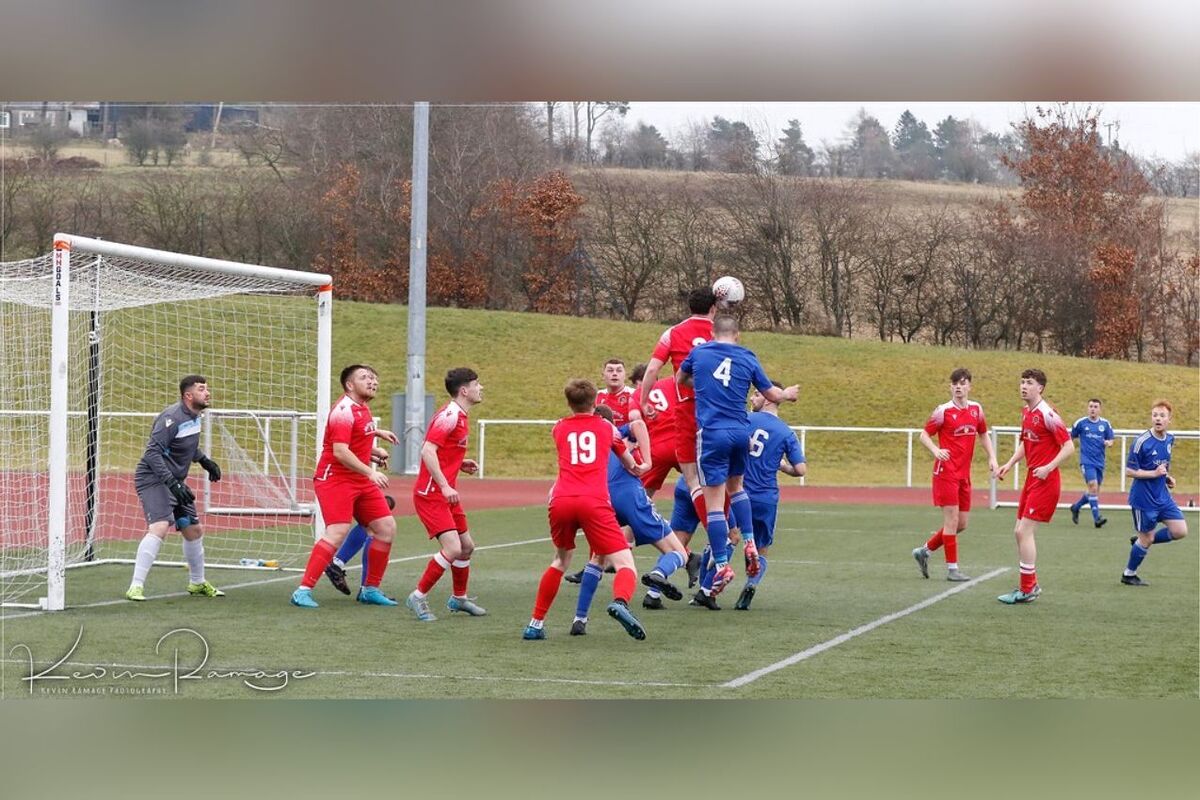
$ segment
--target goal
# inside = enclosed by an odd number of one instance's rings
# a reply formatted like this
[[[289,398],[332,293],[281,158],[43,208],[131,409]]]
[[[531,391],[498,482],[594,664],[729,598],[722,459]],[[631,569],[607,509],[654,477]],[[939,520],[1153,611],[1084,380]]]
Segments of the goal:
[[[202,416],[202,448],[222,466],[222,480],[213,484],[197,466],[189,476],[205,532],[206,561],[215,566],[267,561],[291,567],[307,555],[320,522],[308,479],[329,408],[332,285],[329,276],[179,254],[58,233],[52,253],[28,260],[0,263],[0,603],[60,610],[65,606],[65,576],[69,568],[102,563],[131,563],[146,526],[133,485],[133,471],[143,452],[155,416],[178,399],[178,380],[191,372],[207,377],[214,405]],[[156,564],[183,563],[180,536],[169,535]]]

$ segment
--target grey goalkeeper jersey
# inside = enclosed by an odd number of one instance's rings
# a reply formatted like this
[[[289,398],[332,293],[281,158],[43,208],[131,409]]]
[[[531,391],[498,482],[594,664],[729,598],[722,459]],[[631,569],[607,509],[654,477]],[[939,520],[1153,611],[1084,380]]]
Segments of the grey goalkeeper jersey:
[[[135,470],[135,486],[139,487],[168,482],[173,479],[182,480],[186,478],[191,464],[206,456],[199,447],[202,422],[201,417],[192,413],[181,401],[165,409],[155,420],[144,453]]]

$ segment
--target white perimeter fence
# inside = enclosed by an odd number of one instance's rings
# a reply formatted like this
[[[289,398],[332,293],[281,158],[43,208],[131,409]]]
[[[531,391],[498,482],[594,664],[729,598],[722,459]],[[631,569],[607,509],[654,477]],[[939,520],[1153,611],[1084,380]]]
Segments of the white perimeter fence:
[[[913,487],[914,442],[921,451],[920,455],[923,463],[929,458],[919,444],[920,428],[903,428],[789,425],[797,433],[803,449],[807,455],[807,436],[810,432],[825,433],[889,435],[906,438],[906,456],[902,465],[897,465],[898,474],[902,471],[905,487]],[[478,424],[478,478],[486,475],[486,453],[487,431],[490,426],[553,426],[558,419],[479,419]],[[1112,478],[1119,475],[1121,492],[1128,491],[1128,481],[1124,468],[1130,442],[1146,431],[1142,429],[1114,429],[1114,435],[1119,447],[1119,459],[1111,451],[1107,460],[1110,483]],[[1000,437],[1011,437],[1011,447],[1004,452],[1010,455],[1019,440],[1020,428],[1013,426],[993,426],[989,430],[1000,463],[1007,461],[1007,455],[1000,452],[999,445]],[[993,508],[1015,504],[998,500],[999,482],[993,478],[990,482],[990,505]],[[1171,431],[1177,441],[1200,441],[1200,431]],[[1019,490],[1022,465],[1018,463],[1010,473],[1012,489]],[[1126,508],[1122,505],[1105,505],[1106,508]],[[1067,465],[1068,470],[1077,463],[1077,459]],[[804,484],[806,479],[801,478],[799,483]]]

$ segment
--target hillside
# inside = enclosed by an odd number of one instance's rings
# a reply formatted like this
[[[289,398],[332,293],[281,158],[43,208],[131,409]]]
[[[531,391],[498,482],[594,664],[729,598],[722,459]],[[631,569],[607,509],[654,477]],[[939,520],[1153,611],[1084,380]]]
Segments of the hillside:
[[[802,384],[802,401],[783,412],[790,424],[919,427],[934,405],[945,400],[949,372],[958,365],[970,368],[975,376],[973,398],[983,404],[993,425],[1019,425],[1019,373],[1030,365],[1044,370],[1050,378],[1046,396],[1070,423],[1084,412],[1088,398],[1099,395],[1105,402],[1105,414],[1117,428],[1146,428],[1150,402],[1161,395],[1176,404],[1175,428],[1195,430],[1200,422],[1200,374],[1189,368],[995,351],[982,351],[752,332],[742,337],[774,378]],[[485,403],[472,414],[475,418],[553,419],[565,413],[560,386],[571,375],[598,378],[603,361],[616,355],[630,366],[647,359],[663,326],[652,323],[633,323],[517,313],[434,308],[428,311],[427,390],[443,401],[440,377],[450,366],[473,365],[485,387]],[[381,392],[375,407],[387,417],[391,393],[404,390],[407,316],[405,307],[345,302],[335,304],[334,367],[365,359],[381,371]],[[906,438],[900,435],[860,435],[848,440],[833,434],[819,434],[808,441],[813,481],[824,483],[892,484],[902,480]],[[488,476],[548,475],[554,468],[546,427],[488,429]],[[1191,441],[1179,445],[1175,472],[1182,488],[1193,492],[1197,484],[1197,444]],[[915,483],[924,482],[928,463],[916,443]],[[1120,485],[1115,463],[1109,468],[1109,486]],[[1001,460],[1011,453],[1011,443],[1001,443]],[[1067,485],[1076,484],[1075,469],[1070,469]]]

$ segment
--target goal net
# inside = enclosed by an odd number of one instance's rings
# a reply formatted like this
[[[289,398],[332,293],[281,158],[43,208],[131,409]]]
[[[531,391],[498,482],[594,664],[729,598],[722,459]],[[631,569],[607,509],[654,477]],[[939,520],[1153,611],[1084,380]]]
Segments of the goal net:
[[[196,464],[188,477],[205,533],[206,561],[211,565],[237,565],[244,559],[294,565],[311,550],[316,512],[309,477],[328,408],[331,293],[329,276],[189,256],[59,234],[51,254],[23,261],[0,262],[0,602],[62,609],[65,573],[72,566],[131,560],[147,526],[132,481],[156,415],[179,399],[178,380],[192,372],[208,378],[213,406],[202,417],[201,448],[222,466],[222,480],[213,484]],[[180,536],[169,535],[156,563],[183,562]]]

